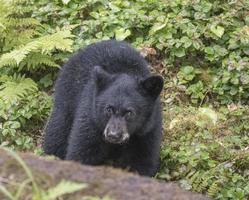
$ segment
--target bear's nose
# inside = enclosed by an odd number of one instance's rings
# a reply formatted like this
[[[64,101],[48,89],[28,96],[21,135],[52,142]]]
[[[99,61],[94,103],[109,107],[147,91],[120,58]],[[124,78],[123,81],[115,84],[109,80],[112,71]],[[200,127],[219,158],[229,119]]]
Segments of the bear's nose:
[[[112,131],[111,131],[107,133],[107,137],[113,139],[113,140],[117,140],[121,139],[122,134],[118,132]]]

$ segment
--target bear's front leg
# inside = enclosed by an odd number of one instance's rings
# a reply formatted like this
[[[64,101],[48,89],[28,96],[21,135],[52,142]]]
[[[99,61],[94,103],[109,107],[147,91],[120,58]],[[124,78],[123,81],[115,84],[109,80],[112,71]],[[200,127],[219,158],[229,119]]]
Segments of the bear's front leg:
[[[91,128],[85,124],[81,124],[81,125],[78,129],[77,125],[76,128],[74,127],[70,135],[69,143],[67,149],[66,160],[72,160],[80,162],[83,164],[92,165],[96,165],[103,164],[106,159],[108,154],[108,150],[100,134],[99,134],[95,131],[91,130]]]
[[[127,170],[132,172],[136,172],[141,175],[150,177],[155,175],[156,171],[158,170],[159,164],[159,160],[155,160],[149,156],[144,155],[146,154],[139,153],[127,154],[127,152],[126,151],[126,156],[122,155],[121,156],[114,164],[115,167],[119,167]]]
[[[133,161],[130,165],[130,170],[136,172],[141,175],[146,176],[147,176],[151,177],[155,175],[159,167],[159,161],[152,160],[148,159],[138,159],[140,160]]]
[[[72,125],[72,118],[69,111],[68,110],[65,105],[55,105],[55,106],[49,120],[45,130],[46,133],[44,138],[43,149],[46,154],[50,155],[54,155],[64,160],[66,153],[68,136]]]
[[[153,137],[153,134],[148,134],[149,136],[133,138],[133,141],[125,147],[123,151],[119,161],[118,162],[118,166],[120,167],[129,169],[131,171],[137,172],[141,175],[148,176],[154,176],[159,168],[160,164],[160,158],[159,154],[160,150],[160,142],[159,138]]]

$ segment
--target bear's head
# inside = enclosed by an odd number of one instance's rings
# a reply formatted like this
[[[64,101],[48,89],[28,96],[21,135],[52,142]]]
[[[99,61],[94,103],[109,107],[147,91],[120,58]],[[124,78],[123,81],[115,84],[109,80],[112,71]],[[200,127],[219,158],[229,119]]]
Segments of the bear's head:
[[[132,135],[139,134],[139,130],[142,130],[152,113],[156,101],[163,87],[163,81],[162,77],[153,75],[140,80],[136,77],[125,74],[111,74],[105,71],[102,67],[96,66],[93,71],[95,90],[95,99],[94,103],[96,124],[103,135],[105,141],[115,144],[121,144],[127,142]]]

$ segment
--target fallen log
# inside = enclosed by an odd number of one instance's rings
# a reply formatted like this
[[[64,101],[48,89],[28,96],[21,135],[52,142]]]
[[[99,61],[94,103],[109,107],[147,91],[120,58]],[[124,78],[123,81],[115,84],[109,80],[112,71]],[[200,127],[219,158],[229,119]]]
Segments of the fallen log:
[[[50,160],[25,153],[20,153],[20,155],[32,172],[35,179],[43,188],[47,188],[57,184],[62,180],[69,180],[75,182],[86,183],[88,187],[80,191],[66,196],[64,199],[70,200],[71,199],[75,200],[80,199],[85,196],[97,196],[101,197],[106,196],[116,200],[193,200],[207,200],[208,198],[199,194],[192,193],[179,188],[176,184],[163,182],[150,178],[141,176],[110,167],[96,167],[83,165],[74,162],[55,160]],[[20,164],[14,158],[4,151],[0,149],[0,185],[3,185],[10,190],[13,182],[20,183],[28,178]],[[1,192],[0,193],[0,199],[7,199]],[[25,199],[33,199],[26,197]]]

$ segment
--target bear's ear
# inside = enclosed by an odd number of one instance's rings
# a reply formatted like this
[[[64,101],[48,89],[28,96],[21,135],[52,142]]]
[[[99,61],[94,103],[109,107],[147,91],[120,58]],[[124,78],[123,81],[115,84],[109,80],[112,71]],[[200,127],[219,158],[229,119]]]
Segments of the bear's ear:
[[[96,85],[97,91],[99,91],[106,87],[107,85],[110,81],[112,77],[112,75],[107,72],[100,66],[95,66],[93,70],[95,83]]]
[[[152,75],[154,76],[151,76],[141,81],[142,88],[146,91],[146,93],[150,95],[153,99],[157,98],[162,90],[163,86],[163,79],[162,77],[157,75]]]

